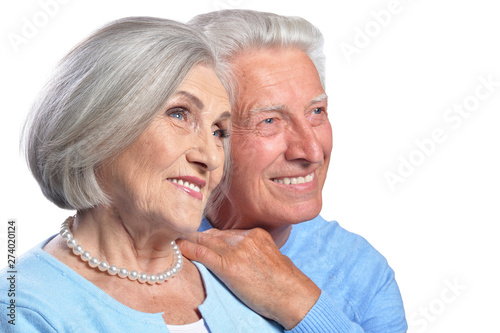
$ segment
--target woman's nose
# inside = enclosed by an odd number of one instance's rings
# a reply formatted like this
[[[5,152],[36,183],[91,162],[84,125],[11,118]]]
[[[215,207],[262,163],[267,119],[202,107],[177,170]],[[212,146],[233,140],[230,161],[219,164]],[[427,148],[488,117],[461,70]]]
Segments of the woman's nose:
[[[198,135],[197,140],[193,141],[193,146],[187,153],[187,158],[188,162],[196,164],[204,170],[207,171],[211,171],[216,169],[222,166],[224,161],[224,152],[222,148],[222,143],[218,144],[216,140],[220,140],[212,134],[212,131],[206,131],[205,133]]]

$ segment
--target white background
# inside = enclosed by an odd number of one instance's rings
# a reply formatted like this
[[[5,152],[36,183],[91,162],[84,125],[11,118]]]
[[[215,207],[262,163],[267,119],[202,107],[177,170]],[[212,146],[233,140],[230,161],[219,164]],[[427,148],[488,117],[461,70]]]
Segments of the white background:
[[[489,96],[473,106],[475,90],[481,85],[480,76],[500,83],[500,11],[495,1],[407,0],[347,1],[277,1],[222,0],[190,1],[93,1],[71,0],[45,11],[42,4],[54,1],[4,1],[1,12],[2,79],[0,193],[0,231],[2,251],[6,248],[7,220],[17,220],[18,255],[24,252],[58,230],[60,224],[71,212],[61,210],[44,198],[28,171],[18,149],[20,127],[33,100],[56,62],[75,44],[104,23],[126,16],[156,16],[185,21],[197,14],[221,8],[246,8],[304,17],[320,28],[324,34],[327,59],[327,89],[334,144],[329,174],[325,187],[323,217],[338,220],[344,228],[362,235],[384,254],[395,271],[404,301],[411,332],[492,332],[496,326],[499,310],[500,288],[498,231],[500,192],[499,126],[500,86],[492,87]],[[458,125],[443,118],[449,108],[466,100],[476,109]],[[430,139],[435,129],[443,131],[446,139],[425,156],[414,142]],[[391,1],[397,9],[381,27],[372,14],[391,7]],[[398,166],[405,174],[392,190],[384,176],[387,171],[398,175]],[[400,166],[400,158],[419,163],[412,172]],[[357,46],[357,52],[348,57],[342,52],[341,45]],[[27,36],[26,22],[37,23],[39,27]],[[9,38],[26,38],[16,47]],[[363,38],[358,31],[366,29],[370,36]],[[7,257],[0,259],[0,267],[6,266]],[[484,95],[489,91],[482,87],[479,91]]]

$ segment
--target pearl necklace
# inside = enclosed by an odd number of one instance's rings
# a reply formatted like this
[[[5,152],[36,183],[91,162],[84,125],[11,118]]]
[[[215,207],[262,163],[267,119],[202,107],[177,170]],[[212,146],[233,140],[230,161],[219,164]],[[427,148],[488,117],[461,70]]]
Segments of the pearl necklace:
[[[60,233],[61,237],[65,240],[69,248],[71,248],[74,254],[80,257],[84,262],[88,262],[89,266],[93,268],[97,267],[100,271],[105,272],[107,271],[109,275],[116,275],[121,278],[125,278],[127,277],[132,281],[138,281],[141,283],[156,284],[160,284],[170,279],[178,274],[181,270],[183,266],[183,257],[175,241],[170,242],[174,251],[174,264],[166,270],[157,274],[138,273],[135,269],[130,271],[126,268],[119,268],[115,265],[111,265],[106,261],[100,261],[97,257],[92,257],[89,251],[85,251],[73,236],[70,230],[72,224],[74,220],[74,216],[68,218],[62,223]]]

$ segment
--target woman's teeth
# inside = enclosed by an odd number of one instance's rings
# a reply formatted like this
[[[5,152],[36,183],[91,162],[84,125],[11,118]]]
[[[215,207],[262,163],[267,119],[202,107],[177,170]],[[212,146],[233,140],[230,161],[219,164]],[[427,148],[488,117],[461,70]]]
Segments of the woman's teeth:
[[[201,192],[201,188],[196,185],[190,183],[181,179],[175,179],[171,178],[173,179],[167,179],[170,181],[177,184],[191,189],[197,192]]]

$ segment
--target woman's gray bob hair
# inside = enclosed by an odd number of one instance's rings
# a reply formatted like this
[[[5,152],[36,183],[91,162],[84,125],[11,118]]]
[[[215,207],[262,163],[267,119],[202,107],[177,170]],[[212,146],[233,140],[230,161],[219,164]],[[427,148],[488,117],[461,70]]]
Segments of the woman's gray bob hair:
[[[78,45],[59,62],[54,73],[32,109],[23,131],[24,148],[29,168],[38,182],[45,196],[61,208],[81,210],[111,202],[98,184],[98,168],[107,160],[116,156],[136,140],[147,128],[195,65],[200,64],[215,68],[214,52],[204,38],[187,25],[164,19],[145,17],[131,17],[112,22],[98,30]]]

